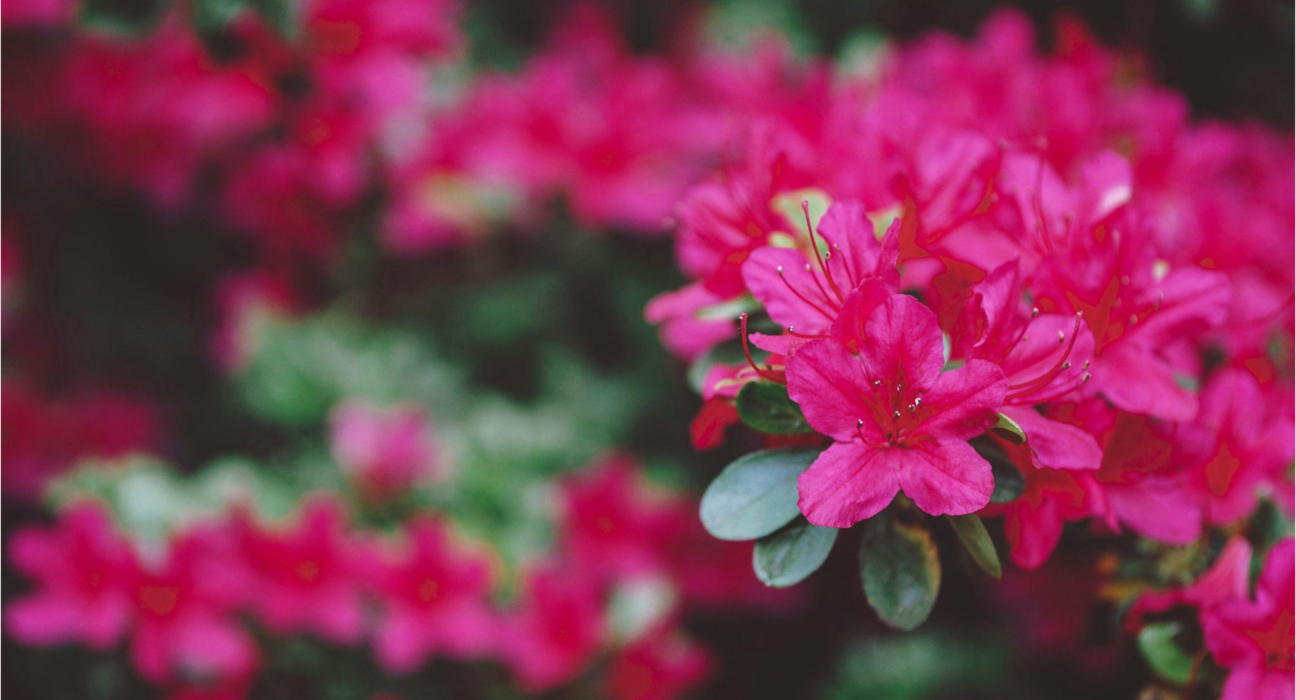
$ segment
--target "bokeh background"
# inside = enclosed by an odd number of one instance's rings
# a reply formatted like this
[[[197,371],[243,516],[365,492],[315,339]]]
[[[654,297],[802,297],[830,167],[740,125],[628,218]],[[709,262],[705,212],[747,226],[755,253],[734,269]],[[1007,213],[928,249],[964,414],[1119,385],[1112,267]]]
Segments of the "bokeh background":
[[[187,195],[173,193],[170,173],[150,169],[189,144],[160,113],[190,98],[191,115],[219,116],[238,97],[187,97],[182,86],[212,65],[237,65],[264,48],[229,18],[259,12],[292,36],[298,19],[287,2],[14,2],[3,8],[3,55],[4,533],[53,520],[52,507],[88,493],[110,504],[124,530],[154,542],[239,495],[267,519],[291,516],[309,492],[357,493],[329,440],[340,402],[414,403],[426,414],[452,478],[384,506],[352,508],[357,524],[375,532],[396,532],[418,512],[435,511],[490,548],[506,573],[562,542],[553,508],[555,485],[615,449],[637,460],[636,474],[686,502],[745,445],[698,453],[686,426],[699,401],[642,314],[653,295],[679,285],[669,238],[631,235],[550,202],[535,226],[509,222],[464,244],[428,246],[394,255],[382,231],[384,174],[365,169],[343,207],[284,183],[275,167],[325,171],[329,159],[237,170],[250,156],[218,138],[202,147],[229,171],[186,165]],[[870,616],[845,556],[785,599],[734,606],[692,606],[671,616],[711,660],[696,697],[950,698],[1135,697],[1147,673],[1096,611],[1072,605],[1093,596],[1079,541],[1038,573],[1009,575],[996,586],[951,567],[933,623],[908,636],[887,632]],[[1080,19],[1105,44],[1138,52],[1153,78],[1183,93],[1195,117],[1258,121],[1285,132],[1293,120],[1292,5],[1269,0],[1020,3],[1047,48],[1058,19]],[[779,31],[798,55],[838,56],[883,37],[908,38],[939,28],[967,37],[1000,4],[984,2],[670,2],[600,4],[635,55],[671,51],[683,22],[698,22],[720,37]],[[273,698],[510,697],[521,692],[492,668],[440,662],[397,677],[366,650],[292,637],[259,640],[261,670],[242,692]],[[479,71],[520,71],[569,20],[568,3],[487,0],[441,11],[459,37],[425,45],[433,85],[419,99],[448,99]],[[187,692],[141,679],[124,649],[36,648],[4,635],[4,689],[14,698],[131,698]],[[279,141],[318,84],[288,55],[261,140]],[[554,697],[600,697],[605,691],[596,679],[550,689]],[[726,592],[744,589],[746,553],[718,575]],[[87,63],[81,81],[61,77],[57,64],[80,52]],[[5,601],[30,588],[5,557]],[[193,32],[192,44],[180,50],[151,38],[168,31]],[[141,50],[143,60],[118,60],[112,45]],[[332,78],[344,86],[366,78],[339,69]],[[230,214],[250,201],[260,219]],[[201,59],[161,57],[162,51],[197,52]],[[333,140],[303,146],[308,155],[323,153]]]

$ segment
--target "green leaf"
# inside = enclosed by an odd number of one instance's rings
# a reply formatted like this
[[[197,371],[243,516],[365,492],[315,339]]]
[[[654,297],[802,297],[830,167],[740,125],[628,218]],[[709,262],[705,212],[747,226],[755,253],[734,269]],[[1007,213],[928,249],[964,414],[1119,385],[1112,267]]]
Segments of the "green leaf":
[[[745,385],[739,392],[736,403],[739,415],[745,424],[759,431],[770,434],[783,435],[799,434],[813,432],[802,413],[800,407],[788,397],[786,387],[773,382],[757,381]]]
[[[985,571],[996,578],[1000,577],[1002,573],[1002,566],[993,542],[984,524],[979,517],[974,514],[947,517],[958,537],[976,563]]]
[[[753,552],[753,567],[758,578],[767,585],[777,587],[787,587],[799,583],[821,567],[828,557],[839,533],[836,528],[816,526],[800,519],[781,530],[758,541]]]
[[[1024,444],[1027,438],[1021,427],[1013,419],[1002,413],[998,413],[998,421],[992,429],[1015,444]]]
[[[1169,681],[1180,684],[1186,683],[1192,674],[1193,658],[1178,645],[1176,638],[1182,630],[1180,623],[1174,622],[1162,622],[1148,625],[1141,630],[1138,636],[1138,646],[1149,667],[1159,676]]]
[[[991,441],[982,437],[978,437],[969,442],[975,451],[990,463],[995,484],[990,501],[994,503],[1007,503],[1013,501],[1021,494],[1025,487],[1025,480],[1020,471],[1002,449]]]
[[[89,29],[123,37],[137,37],[150,31],[156,26],[171,3],[165,2],[129,2],[122,0],[87,0],[81,4],[79,21]]]
[[[915,629],[927,619],[933,608],[939,591],[941,572],[937,548],[928,531],[920,526],[900,523],[885,513],[868,520],[860,546],[860,570],[864,591],[870,604],[884,622],[893,627],[907,631]]]
[[[729,464],[708,487],[701,501],[700,514],[703,525],[714,536],[723,540],[738,541],[758,539],[774,532],[800,514],[798,507],[797,478],[818,456],[818,450],[803,448],[782,448],[749,454]]]

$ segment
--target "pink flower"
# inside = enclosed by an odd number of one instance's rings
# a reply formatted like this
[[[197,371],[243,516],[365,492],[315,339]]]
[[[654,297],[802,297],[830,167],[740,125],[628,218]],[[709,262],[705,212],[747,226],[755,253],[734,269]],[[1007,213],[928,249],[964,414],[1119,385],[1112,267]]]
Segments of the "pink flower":
[[[879,242],[874,233],[874,226],[858,201],[832,203],[817,227],[810,226],[808,208],[805,215],[809,251],[769,246],[754,251],[743,265],[743,278],[749,290],[762,303],[772,319],[787,331],[787,336],[774,338],[753,333],[752,342],[764,349],[784,354],[809,339],[826,336],[846,307],[853,303],[852,296],[861,293],[870,299],[864,304],[875,304],[882,295],[899,292],[899,275],[897,271],[899,219],[891,223],[883,240]],[[865,281],[880,280],[876,288],[865,288]]]
[[[399,496],[417,486],[442,480],[448,476],[448,464],[441,456],[434,441],[429,418],[421,407],[413,403],[401,404],[384,409],[356,401],[350,401],[337,406],[331,418],[330,444],[334,457],[367,497],[383,500]]]
[[[165,560],[142,568],[131,589],[134,605],[134,634],[131,646],[132,661],[141,676],[156,683],[183,678],[225,679],[247,677],[258,664],[258,653],[250,635],[239,626],[234,614],[252,592],[237,564],[237,554],[227,533],[212,529],[200,529],[175,537],[170,544]]]
[[[341,504],[331,499],[315,499],[304,504],[295,527],[284,531],[266,529],[254,521],[250,513],[238,513],[234,525],[242,560],[248,569],[249,583],[255,595],[249,597],[248,605],[262,624],[274,635],[310,633],[336,643],[349,644],[357,642],[363,631],[364,617],[361,603],[363,563],[358,556],[358,542],[347,532],[348,523]]]
[[[490,561],[481,553],[464,547],[453,540],[443,523],[425,516],[406,524],[403,539],[394,551],[382,552],[369,567],[368,579],[379,598],[382,611],[376,632],[375,655],[382,666],[392,673],[410,673],[431,656],[443,654],[459,658],[481,656],[496,645],[497,623],[488,605],[492,582]]]
[[[145,398],[106,391],[84,391],[57,400],[39,396],[22,385],[6,383],[3,394],[3,408],[0,421],[5,447],[3,458],[3,489],[8,495],[31,499],[39,497],[46,483],[81,459],[90,457],[115,458],[134,452],[146,452],[158,447],[162,436],[161,419],[155,406]]]
[[[699,313],[707,307],[720,304],[723,300],[700,285],[695,283],[676,291],[663,293],[651,300],[645,308],[645,318],[649,323],[660,326],[660,331],[664,345],[675,355],[686,360],[694,360],[716,345],[733,337],[735,330],[733,322],[726,319],[709,319],[700,317]]]
[[[1296,564],[1294,541],[1288,538],[1275,545],[1268,553],[1253,596],[1242,595],[1225,600],[1213,607],[1203,610],[1202,618],[1207,646],[1216,662],[1229,670],[1221,700],[1284,700],[1293,696],[1293,673],[1296,668],[1294,657],[1296,631],[1295,597],[1293,569]]]
[[[1232,524],[1253,512],[1261,492],[1291,491],[1291,485],[1285,474],[1292,458],[1292,424],[1290,414],[1267,399],[1260,385],[1250,373],[1226,367],[1211,377],[1200,397],[1200,410],[1195,423],[1207,434],[1212,445],[1204,465],[1190,474],[1190,488],[1206,502],[1209,521],[1222,525]],[[1287,398],[1276,399],[1286,404]]]
[[[522,605],[503,626],[502,647],[505,661],[527,691],[537,693],[562,685],[585,669],[603,644],[605,638],[602,601],[591,582],[582,577],[568,575],[560,569],[560,563],[555,561],[534,565],[525,574]]]
[[[1103,453],[1096,440],[1082,429],[1047,417],[1031,407],[1080,393],[1090,376],[1087,371],[1093,355],[1094,339],[1081,318],[1052,314],[1040,314],[1038,309],[1027,311],[1022,304],[1024,287],[1017,261],[1011,261],[989,272],[982,281],[971,287],[971,295],[951,333],[952,357],[993,361],[1004,371],[1009,383],[1002,413],[1017,422],[1027,436],[1032,456],[1038,465],[1053,469],[1099,469]]]
[[[1253,554],[1252,547],[1244,538],[1236,536],[1230,540],[1210,568],[1188,587],[1145,593],[1136,600],[1127,617],[1127,627],[1136,628],[1140,626],[1144,616],[1168,611],[1177,606],[1184,605],[1195,607],[1203,614],[1213,611],[1218,605],[1226,601],[1246,598],[1249,590],[1249,569]]]
[[[604,685],[608,696],[616,700],[673,700],[684,694],[706,676],[710,666],[708,657],[704,650],[677,635],[670,634],[668,630],[654,630],[620,651],[613,659],[605,677]]]
[[[1021,494],[1010,503],[990,506],[989,512],[1002,512],[1004,516],[1004,532],[1009,545],[1011,558],[1016,565],[1024,569],[1037,569],[1049,558],[1060,540],[1065,523],[1081,520],[1092,514],[1095,501],[1101,497],[1096,482],[1089,473],[1037,467],[1038,460],[1027,446],[1016,446],[997,439],[997,444],[1004,450],[1023,474],[1025,485]]]
[[[965,442],[993,426],[1008,385],[1001,369],[990,363],[974,359],[958,370],[942,373],[943,354],[941,333],[934,314],[915,299],[893,295],[878,307],[863,325],[858,358],[833,339],[818,340],[801,347],[787,362],[788,395],[800,405],[812,427],[836,441],[799,477],[800,509],[814,524],[844,528],[874,515],[887,506],[901,490],[924,511],[935,515],[971,513],[987,505],[994,486],[990,465]]]
[[[138,563],[130,543],[117,534],[108,514],[98,504],[87,502],[73,507],[63,513],[54,528],[27,528],[15,533],[9,545],[9,558],[16,568],[33,581],[35,588],[31,594],[13,601],[4,613],[8,632],[22,643],[43,646],[79,641],[95,649],[106,649],[119,641],[130,625],[133,602],[130,586],[137,575]]]
[[[560,538],[563,551],[572,557],[582,576],[596,582],[657,572],[664,568],[662,546],[666,523],[674,514],[671,503],[650,490],[640,477],[638,467],[626,457],[614,455],[602,459],[562,484]]]

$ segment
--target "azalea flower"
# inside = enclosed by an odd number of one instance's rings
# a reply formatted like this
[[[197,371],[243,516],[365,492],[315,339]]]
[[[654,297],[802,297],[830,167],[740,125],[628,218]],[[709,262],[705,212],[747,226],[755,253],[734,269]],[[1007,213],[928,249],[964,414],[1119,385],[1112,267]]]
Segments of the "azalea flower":
[[[873,224],[858,201],[844,201],[831,204],[817,227],[812,225],[807,203],[802,202],[810,251],[769,246],[755,250],[743,265],[743,278],[748,289],[764,306],[770,317],[787,331],[786,336],[772,337],[761,334],[751,334],[752,343],[771,352],[789,354],[807,340],[827,336],[845,307],[857,304],[872,305],[884,294],[899,292],[899,275],[897,269],[899,219],[893,220],[881,242],[876,237]],[[880,284],[865,285],[874,279]],[[867,311],[857,313],[867,318]],[[856,301],[857,294],[865,301]]]
[[[93,649],[107,649],[120,640],[130,626],[132,615],[131,585],[138,575],[139,564],[132,545],[116,532],[108,514],[99,504],[88,502],[68,509],[52,528],[26,528],[15,533],[9,544],[9,558],[15,567],[35,583],[33,592],[10,603],[5,613],[6,630],[22,643],[43,646],[80,641]]]
[[[248,605],[261,623],[274,635],[312,633],[330,641],[345,644],[358,642],[364,629],[364,613],[361,600],[363,566],[358,543],[351,532],[341,504],[328,498],[305,502],[295,527],[281,532],[266,528],[255,522],[250,513],[238,513],[233,523],[241,559],[248,569],[249,585],[257,593],[249,598]]]
[[[162,561],[142,567],[130,590],[134,605],[131,656],[137,671],[146,679],[156,682],[185,678],[242,678],[251,674],[258,664],[258,652],[251,637],[235,618],[235,613],[250,593],[247,579],[239,567],[229,566],[236,556],[231,539],[225,531],[212,527],[203,527],[179,535],[172,540]]]
[[[1279,700],[1291,697],[1294,691],[1294,673],[1296,669],[1294,631],[1296,619],[1293,569],[1296,565],[1296,547],[1293,540],[1288,538],[1274,545],[1268,553],[1256,584],[1254,596],[1247,596],[1244,586],[1241,595],[1230,598],[1203,612],[1202,619],[1207,647],[1216,661],[1230,672],[1223,688],[1222,700]]]
[[[443,480],[448,476],[449,466],[434,441],[430,421],[424,410],[416,404],[402,404],[386,408],[378,408],[359,401],[347,401],[335,408],[331,417],[330,446],[334,457],[367,498],[380,501],[400,496],[417,486]]]
[[[376,659],[383,667],[393,673],[410,673],[434,654],[470,659],[494,650],[497,641],[497,620],[486,602],[493,583],[490,561],[480,553],[456,543],[443,523],[428,516],[410,521],[404,528],[404,538],[392,549],[380,552],[368,568],[367,580],[379,599],[381,611],[374,641]]]
[[[894,295],[881,304],[866,321],[858,358],[833,339],[816,340],[801,347],[787,362],[788,395],[800,405],[811,426],[836,441],[799,477],[800,509],[813,524],[845,528],[884,509],[901,490],[922,510],[933,515],[973,513],[987,504],[994,485],[989,464],[966,441],[993,426],[1008,387],[1003,372],[991,363],[974,359],[955,371],[941,372],[944,363],[941,334],[934,313],[912,297]]]
[[[605,641],[602,601],[592,581],[564,574],[558,561],[534,564],[525,572],[521,607],[507,619],[502,629],[501,647],[504,659],[527,692],[542,692],[568,681],[584,669]]]

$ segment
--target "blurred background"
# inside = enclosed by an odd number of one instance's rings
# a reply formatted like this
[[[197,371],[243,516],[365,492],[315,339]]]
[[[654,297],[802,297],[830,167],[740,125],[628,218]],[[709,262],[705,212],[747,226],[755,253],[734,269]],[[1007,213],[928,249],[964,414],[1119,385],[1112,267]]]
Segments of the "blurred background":
[[[708,66],[768,60],[754,46],[774,35],[780,64],[790,71],[938,29],[968,37],[1001,4],[986,2],[610,2],[576,12],[565,2],[202,0],[11,0],[3,7],[3,230],[3,520],[7,554],[17,530],[53,524],[78,499],[94,497],[148,560],[179,532],[237,504],[255,513],[257,533],[270,539],[320,492],[341,501],[349,529],[400,542],[421,514],[432,513],[489,555],[497,574],[493,605],[513,612],[540,594],[523,583],[537,561],[580,561],[581,493],[604,487],[653,514],[652,568],[672,603],[618,582],[609,604],[675,646],[588,651],[562,680],[515,683],[526,663],[432,660],[410,671],[362,646],[249,624],[258,659],[255,673],[149,672],[128,645],[33,644],[6,631],[3,689],[16,698],[253,697],[288,698],[551,697],[771,697],[876,698],[1135,697],[1147,674],[1096,610],[1071,605],[1095,597],[1081,542],[1037,572],[1008,574],[997,586],[951,566],[933,622],[910,636],[886,632],[868,612],[846,556],[786,596],[762,591],[749,574],[749,551],[708,542],[692,518],[701,486],[750,444],[697,452],[686,424],[701,403],[643,315],[651,297],[682,282],[656,210],[627,218],[598,206],[619,196],[619,182],[581,181],[546,151],[512,165],[536,176],[526,189],[475,160],[508,161],[518,144],[481,125],[551,110],[560,116],[524,122],[536,141],[585,108],[587,88],[634,76],[612,110],[672,109],[709,92]],[[1019,3],[1047,51],[1078,21],[1111,47],[1139,57],[1141,71],[1183,94],[1194,117],[1254,121],[1287,133],[1293,120],[1293,6],[1272,0]],[[618,674],[629,652],[648,654],[652,683]],[[32,588],[5,556],[5,602]],[[582,143],[584,164],[611,162],[602,145]],[[685,166],[701,173],[715,161],[696,157]],[[699,112],[700,133],[723,135]]]

